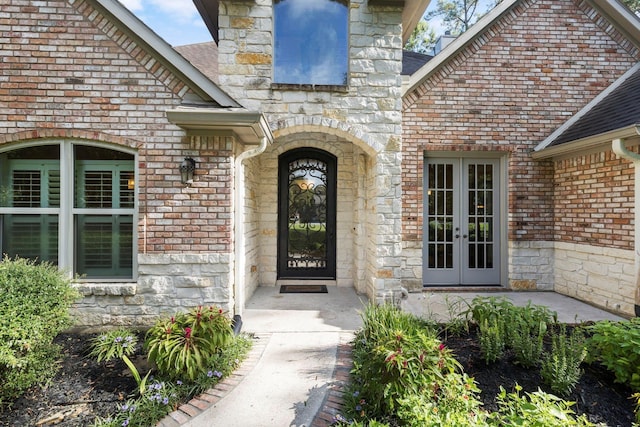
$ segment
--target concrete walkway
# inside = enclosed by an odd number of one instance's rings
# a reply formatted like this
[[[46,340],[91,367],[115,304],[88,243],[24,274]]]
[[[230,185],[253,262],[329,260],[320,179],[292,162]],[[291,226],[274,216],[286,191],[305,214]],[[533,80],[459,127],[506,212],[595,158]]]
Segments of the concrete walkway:
[[[171,415],[176,424],[163,423],[162,426],[179,425],[194,427],[313,427],[330,425],[331,419],[324,411],[335,381],[336,366],[341,364],[340,358],[348,358],[348,352],[338,350],[349,342],[361,324],[360,314],[367,302],[366,297],[359,296],[350,288],[329,287],[328,294],[280,294],[277,287],[260,287],[252,297],[243,314],[243,331],[255,334],[256,341],[250,357],[240,369],[238,374],[220,384],[190,405]],[[622,318],[567,297],[551,292],[432,293],[425,292],[411,295],[402,305],[404,309],[415,314],[444,320],[467,307],[465,301],[470,301],[478,295],[509,298],[516,304],[526,305],[530,300],[533,304],[544,305],[557,312],[562,322],[610,319],[618,321]]]

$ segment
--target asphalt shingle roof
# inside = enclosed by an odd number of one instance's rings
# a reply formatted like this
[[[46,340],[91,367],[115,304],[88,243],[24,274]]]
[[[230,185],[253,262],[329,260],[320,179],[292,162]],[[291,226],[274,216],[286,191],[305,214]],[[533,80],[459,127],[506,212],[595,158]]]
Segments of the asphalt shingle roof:
[[[430,60],[434,57],[433,56],[414,52],[410,51],[403,50],[402,63],[402,68],[401,75],[407,75],[409,76],[413,74]]]
[[[640,68],[601,101],[554,140],[549,146],[555,146],[611,131],[640,123]]]
[[[215,42],[211,41],[212,42],[206,42],[180,46],[175,46],[174,49],[212,81],[216,83],[218,82],[218,50]]]

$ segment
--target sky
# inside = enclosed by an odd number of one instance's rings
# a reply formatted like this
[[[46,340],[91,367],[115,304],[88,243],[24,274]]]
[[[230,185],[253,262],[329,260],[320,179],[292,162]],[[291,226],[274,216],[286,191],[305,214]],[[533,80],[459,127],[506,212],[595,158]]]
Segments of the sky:
[[[121,0],[119,1],[131,11],[148,26],[172,46],[176,46],[211,41],[213,40],[209,32],[191,0]]]
[[[191,0],[120,0],[120,2],[130,10],[147,25],[171,45],[175,46],[212,41],[212,38]],[[436,19],[429,23],[438,35],[444,32],[440,24]],[[430,5],[431,9],[437,4],[437,0],[432,0]],[[488,0],[481,0],[480,7],[486,4]]]

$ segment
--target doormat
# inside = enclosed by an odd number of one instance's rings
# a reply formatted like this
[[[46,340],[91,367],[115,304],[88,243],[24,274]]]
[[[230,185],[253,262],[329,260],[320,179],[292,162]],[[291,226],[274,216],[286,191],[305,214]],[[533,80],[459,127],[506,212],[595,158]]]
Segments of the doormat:
[[[280,289],[280,293],[328,293],[327,286],[325,285],[281,285]]]

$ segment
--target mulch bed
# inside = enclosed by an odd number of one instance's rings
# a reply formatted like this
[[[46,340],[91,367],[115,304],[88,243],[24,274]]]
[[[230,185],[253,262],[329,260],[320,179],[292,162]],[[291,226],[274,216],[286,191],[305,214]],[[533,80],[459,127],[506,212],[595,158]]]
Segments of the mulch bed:
[[[539,388],[543,391],[551,393],[550,389],[544,384],[538,369],[527,369],[513,363],[514,357],[512,352],[507,351],[502,359],[493,364],[486,364],[481,353],[476,329],[457,337],[448,337],[444,343],[452,349],[457,360],[463,365],[465,372],[475,379],[481,391],[480,397],[486,410],[493,411],[497,410],[496,397],[500,391],[500,386],[504,387],[507,392],[512,392],[516,383],[523,387],[523,391],[534,392]],[[572,409],[578,414],[586,414],[588,420],[593,423],[605,423],[610,427],[630,427],[634,420],[634,407],[633,402],[630,398],[633,393],[630,388],[613,382],[613,374],[598,366],[583,364],[584,373],[572,394],[564,399],[576,402]]]

